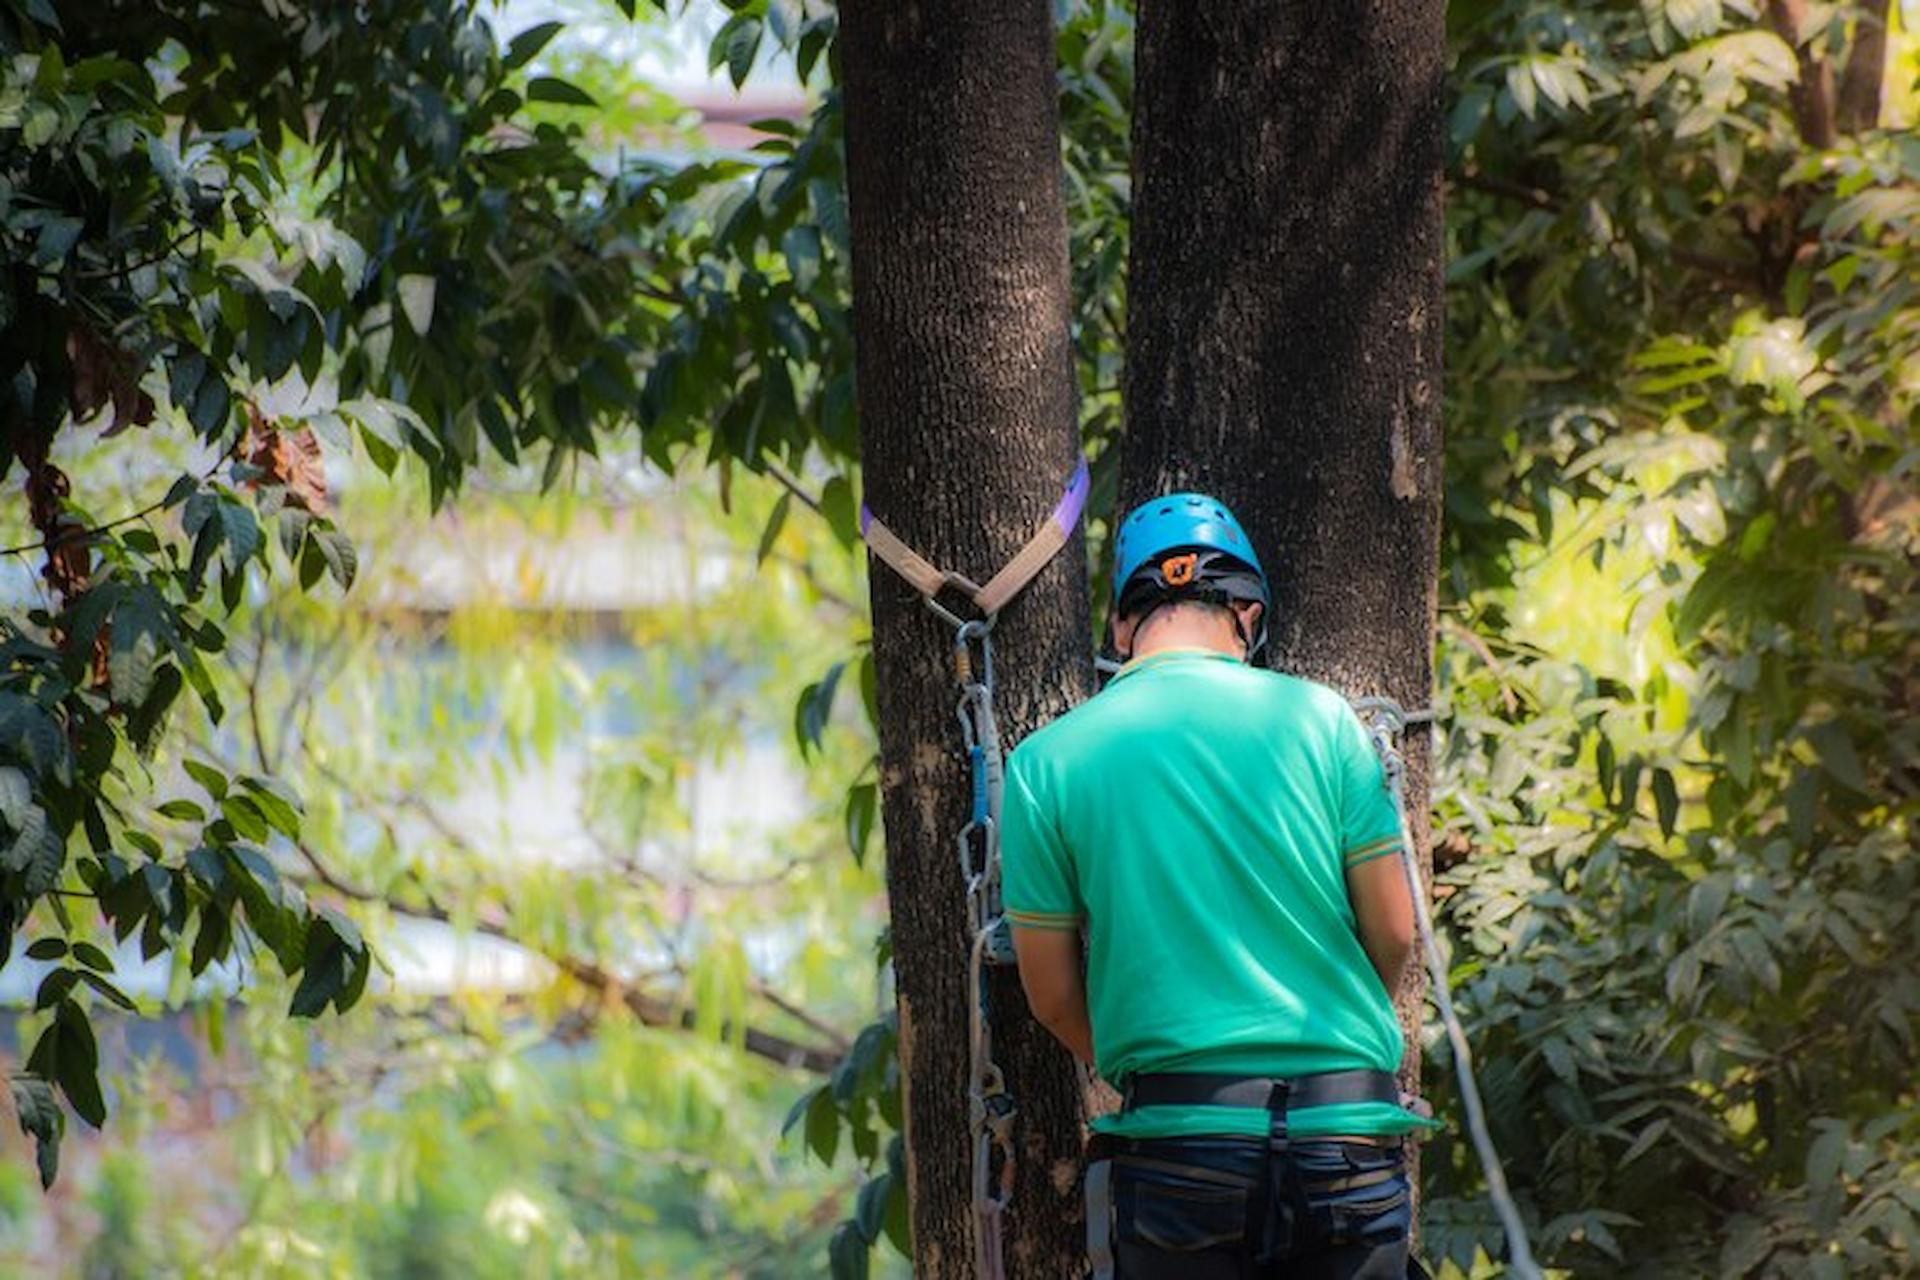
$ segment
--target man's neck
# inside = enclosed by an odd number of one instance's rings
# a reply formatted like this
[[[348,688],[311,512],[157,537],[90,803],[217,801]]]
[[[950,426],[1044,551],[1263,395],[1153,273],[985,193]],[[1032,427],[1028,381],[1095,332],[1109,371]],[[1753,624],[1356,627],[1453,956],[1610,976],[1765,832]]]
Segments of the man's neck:
[[[1205,612],[1176,608],[1159,617],[1150,616],[1134,639],[1131,660],[1137,660],[1160,653],[1178,650],[1204,650],[1235,658],[1244,657],[1244,648],[1229,619],[1223,615],[1210,610]]]

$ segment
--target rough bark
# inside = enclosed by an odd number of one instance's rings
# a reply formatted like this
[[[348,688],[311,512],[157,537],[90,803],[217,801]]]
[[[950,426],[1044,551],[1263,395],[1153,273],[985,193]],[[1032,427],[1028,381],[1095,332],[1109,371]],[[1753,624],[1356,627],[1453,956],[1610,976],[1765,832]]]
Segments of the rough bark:
[[[1123,506],[1168,490],[1193,488],[1221,496],[1247,524],[1276,589],[1269,661],[1354,695],[1389,695],[1410,709],[1428,705],[1436,598],[1440,486],[1443,0],[1385,0],[1347,5],[1222,0],[1206,5],[1141,0],[1137,49],[1127,414],[1121,474]],[[1407,1033],[1406,1079],[1418,1081],[1417,1023],[1423,983],[1416,971],[1395,1001]],[[1410,813],[1426,813],[1428,756],[1423,734],[1409,735]],[[1430,866],[1425,823],[1414,822],[1422,865]]]
[[[854,325],[866,499],[874,514],[935,563],[983,580],[1014,553],[1051,509],[1078,458],[1052,32],[1046,0],[867,0],[842,4],[841,29],[854,277]],[[968,782],[957,734],[950,633],[904,583],[876,560],[871,580],[889,894],[898,992],[916,1275],[933,1278],[972,1276],[966,1082],[966,929],[953,839],[968,810]],[[1081,1129],[1080,1077],[1068,1057],[1028,1016],[1013,971],[995,973],[992,994],[997,1055],[1020,1106],[1018,1176],[1006,1247],[1010,1275],[1049,1278],[1076,1274],[1081,1265],[1076,1188]],[[1088,695],[1092,684],[1083,544],[1079,536],[1002,615],[996,629],[998,708],[1008,744]]]

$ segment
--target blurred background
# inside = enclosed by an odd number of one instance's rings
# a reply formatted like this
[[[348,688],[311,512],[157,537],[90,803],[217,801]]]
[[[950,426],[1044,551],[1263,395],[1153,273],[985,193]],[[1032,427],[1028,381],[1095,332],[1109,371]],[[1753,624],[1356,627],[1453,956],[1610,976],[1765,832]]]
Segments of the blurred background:
[[[0,1046],[17,1074],[49,1032],[75,1062],[65,1003],[90,1017],[106,1123],[90,1123],[85,1081],[12,1097],[22,1134],[0,1142],[0,1275],[63,1277],[775,1277],[907,1273],[864,554],[860,549],[834,13],[822,0],[469,2],[300,9],[265,0],[170,5],[141,62],[108,56],[89,6],[10,0],[0,130],[17,187],[55,152],[165,233],[162,258],[122,244],[110,277],[229,343],[233,383],[170,366],[101,391],[50,452],[88,522],[119,520],[99,564],[153,583],[182,527],[210,599],[175,602],[205,662],[172,717],[108,734],[113,833],[157,871],[111,863],[45,892],[0,971]],[[1464,0],[1449,9],[1446,468],[1436,846],[1451,961],[1509,1169],[1556,1275],[1920,1275],[1920,873],[1912,828],[1920,782],[1918,406],[1920,402],[1920,5]],[[1133,10],[1118,0],[1055,0],[1082,428],[1096,481],[1090,528],[1097,567],[1112,514],[1124,328]],[[1463,1144],[1448,1134],[1426,1149],[1425,1243],[1450,1276],[1497,1274],[1498,1232]],[[525,361],[523,391],[555,439],[448,407],[485,378],[468,351]],[[45,637],[63,592],[37,548],[0,558],[8,634]],[[292,29],[312,74],[245,120],[219,98]],[[12,260],[62,271],[57,222],[24,196],[4,208]],[[130,706],[159,678],[122,613],[102,679]],[[0,507],[0,544],[31,548],[44,524],[11,495]],[[136,330],[83,307],[89,265],[74,259],[71,306],[117,343]],[[1823,67],[1842,106],[1811,130],[1802,94]],[[384,299],[374,315],[349,283],[371,257]],[[1428,1045],[1434,1101],[1451,1105],[1444,1044]],[[58,1177],[40,1189],[59,1109]],[[251,469],[212,479],[236,444]],[[324,141],[353,110],[376,123]]]

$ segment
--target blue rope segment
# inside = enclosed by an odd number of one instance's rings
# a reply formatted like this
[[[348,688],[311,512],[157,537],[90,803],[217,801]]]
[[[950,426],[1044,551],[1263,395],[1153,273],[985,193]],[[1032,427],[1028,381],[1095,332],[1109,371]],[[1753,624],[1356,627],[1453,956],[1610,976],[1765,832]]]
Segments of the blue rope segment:
[[[977,744],[968,749],[972,774],[972,822],[983,823],[990,815],[988,779],[985,747]]]

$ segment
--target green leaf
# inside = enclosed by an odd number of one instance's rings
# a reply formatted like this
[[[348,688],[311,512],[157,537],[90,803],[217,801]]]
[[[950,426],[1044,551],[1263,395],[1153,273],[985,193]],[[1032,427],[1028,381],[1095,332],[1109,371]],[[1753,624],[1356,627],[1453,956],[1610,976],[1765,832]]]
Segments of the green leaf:
[[[824,178],[813,178],[807,184],[809,199],[814,211],[814,219],[828,241],[843,255],[850,252],[850,226],[844,189],[837,183]]]
[[[29,811],[36,808],[32,801],[32,789],[27,775],[18,768],[8,765],[0,765],[0,819],[16,831],[22,826]]]
[[[345,534],[336,528],[314,528],[311,537],[317,545],[328,571],[343,591],[351,587],[357,573],[357,553],[352,543]]]
[[[261,841],[268,839],[269,825],[262,810],[252,797],[239,794],[231,794],[220,803],[221,812],[239,835],[248,840]]]
[[[730,78],[736,89],[741,87],[750,73],[762,39],[764,26],[759,18],[741,14],[729,20],[728,26],[733,29],[725,35],[725,56]]]
[[[133,1001],[113,983],[99,973],[88,971],[80,971],[81,980],[115,1005],[129,1012],[138,1012],[137,1007]]]
[[[843,546],[852,547],[860,540],[857,505],[851,484],[844,475],[836,475],[827,482],[822,491],[820,499],[821,511],[834,535]]]
[[[182,761],[183,769],[206,790],[210,797],[217,801],[223,798],[227,791],[227,776],[217,768],[204,762],[189,759]]]
[[[218,504],[220,535],[225,548],[228,565],[236,569],[254,556],[262,546],[262,536],[255,514],[240,503],[223,497]]]
[[[245,908],[247,923],[272,951],[284,971],[290,974],[299,971],[303,963],[307,944],[304,905],[296,891],[283,883],[265,854],[251,845],[233,844],[227,849],[240,900]]]
[[[231,915],[211,904],[203,908],[190,959],[190,973],[197,977],[211,964],[225,957],[231,948]]]
[[[302,808],[298,795],[283,783],[271,778],[259,777],[242,777],[240,783],[250,802],[271,827],[292,839],[298,839],[300,832],[300,815]]]
[[[114,611],[108,660],[109,686],[112,698],[117,705],[129,708],[140,706],[152,689],[158,657],[169,644],[171,628],[164,601],[153,588],[143,585],[128,592]]]
[[[112,972],[114,968],[111,958],[98,947],[91,943],[83,941],[73,944],[72,955],[83,964],[99,972]]]
[[[877,675],[872,650],[869,644],[864,651],[859,661],[859,685],[864,709],[869,725],[877,730],[879,722],[877,684]]]
[[[1706,936],[1719,921],[1725,909],[1733,888],[1732,876],[1724,874],[1713,874],[1694,885],[1688,894],[1688,923],[1691,936],[1696,940]]]
[[[869,1244],[876,1242],[882,1230],[885,1210],[891,1188],[891,1176],[883,1172],[868,1181],[857,1194],[854,1221],[864,1241]]]
[[[817,1087],[801,1094],[790,1108],[782,1124],[780,1132],[783,1139],[789,1135],[794,1128],[808,1112],[816,1095],[822,1090]]]
[[[98,1076],[98,1052],[91,1024],[85,1011],[73,1001],[65,1000],[58,1008],[54,1025],[48,1030],[60,1032],[56,1081],[77,1114],[97,1130],[104,1122],[106,1112]]]
[[[0,853],[0,864],[9,870],[25,874],[24,889],[30,897],[48,893],[57,883],[65,862],[65,840],[48,820],[43,810],[34,805],[26,814],[13,840]]]
[[[1865,794],[1869,792],[1869,783],[1864,768],[1845,725],[1837,720],[1828,720],[1807,731],[1807,740],[1814,749],[1822,765],[1835,780],[1854,791]]]
[[[189,421],[204,438],[211,438],[226,425],[231,410],[231,393],[224,375],[216,370],[210,370],[198,385],[192,403],[187,409]]]
[[[870,1247],[855,1221],[841,1222],[832,1237],[829,1248],[830,1273],[832,1280],[867,1280],[870,1264]]]
[[[564,23],[559,21],[548,21],[533,26],[513,37],[510,41],[503,58],[503,67],[508,70],[514,70],[523,66],[538,54],[564,27]]]
[[[571,106],[594,107],[598,105],[592,97],[574,85],[553,77],[542,76],[529,79],[526,95],[529,101],[546,102]]]
[[[864,858],[874,825],[878,801],[877,783],[864,782],[855,785],[849,789],[845,810],[845,826],[849,848],[857,864],[864,865]]]
[[[1805,1166],[1807,1186],[1816,1191],[1834,1186],[1838,1179],[1850,1134],[1845,1122],[1822,1118],[1811,1123],[1820,1133],[1808,1147]]]
[[[808,1146],[823,1164],[831,1165],[837,1150],[840,1125],[839,1113],[830,1090],[823,1087],[816,1091],[809,1103],[806,1114],[805,1137]]]
[[[1652,777],[1652,787],[1660,829],[1665,836],[1671,837],[1675,830],[1679,809],[1679,800],[1676,784],[1671,772],[1665,768],[1655,768]]]
[[[801,224],[789,228],[782,237],[781,246],[796,293],[809,293],[820,278],[822,252],[821,235],[817,227]]]
[[[1671,1123],[1667,1118],[1662,1117],[1646,1125],[1619,1159],[1619,1165],[1625,1166],[1649,1151],[1668,1130]]]
[[[169,397],[175,406],[183,410],[190,410],[200,386],[208,373],[207,359],[199,352],[187,348],[169,360]],[[175,481],[166,504],[169,508],[185,498],[186,494],[178,492],[184,483],[189,493],[198,486],[198,479],[190,475],[183,475]]]
[[[1510,98],[1514,105],[1525,118],[1532,119],[1536,112],[1536,84],[1529,60],[1522,59],[1508,66],[1505,73],[1505,85]]]
[[[803,757],[819,747],[822,735],[830,719],[838,684],[846,666],[846,662],[838,662],[832,667],[821,680],[807,686],[796,703],[795,716],[795,729],[796,741]]]
[[[756,552],[756,565],[763,564],[776,542],[784,526],[790,510],[791,494],[784,491],[775,504],[760,537]]]
[[[315,1018],[345,987],[348,975],[348,957],[329,930],[311,929],[309,933],[309,947],[300,982],[293,995],[289,1009],[290,1017]],[[314,939],[322,939],[317,948]]]
[[[851,372],[839,374],[829,381],[820,396],[818,406],[819,430],[826,443],[843,455],[852,456],[858,449],[858,427],[855,382]]]
[[[366,979],[366,949],[357,927],[337,911],[322,907],[315,913],[307,928],[306,951],[301,980],[293,996],[290,1012],[294,1017],[315,1017],[331,1002],[343,1013],[358,997]]]
[[[65,1118],[57,1103],[51,1085],[44,1079],[16,1076],[10,1082],[14,1107],[21,1132],[35,1139],[38,1172],[43,1190],[50,1189],[57,1175],[60,1144],[64,1134]]]
[[[187,799],[173,799],[158,806],[158,812],[168,818],[186,821],[204,821],[206,814],[199,804]]]
[[[309,536],[303,544],[298,567],[298,580],[302,591],[310,591],[328,570],[325,552],[320,548],[317,537]]]
[[[39,960],[55,960],[65,957],[68,952],[68,944],[64,939],[52,937],[39,938],[28,946],[25,953],[29,958]]]
[[[910,1224],[904,1167],[894,1159],[894,1152],[902,1150],[903,1145],[897,1136],[888,1148],[891,1178],[884,1222],[886,1237],[903,1256],[911,1258],[910,1237]]]
[[[415,334],[424,335],[429,331],[434,315],[437,282],[435,276],[423,274],[401,275],[396,284],[402,311]]]
[[[184,681],[179,668],[173,662],[162,662],[156,669],[149,694],[129,718],[127,724],[128,738],[138,754],[144,757],[150,754],[158,744],[159,732],[169,710],[183,688]]]

